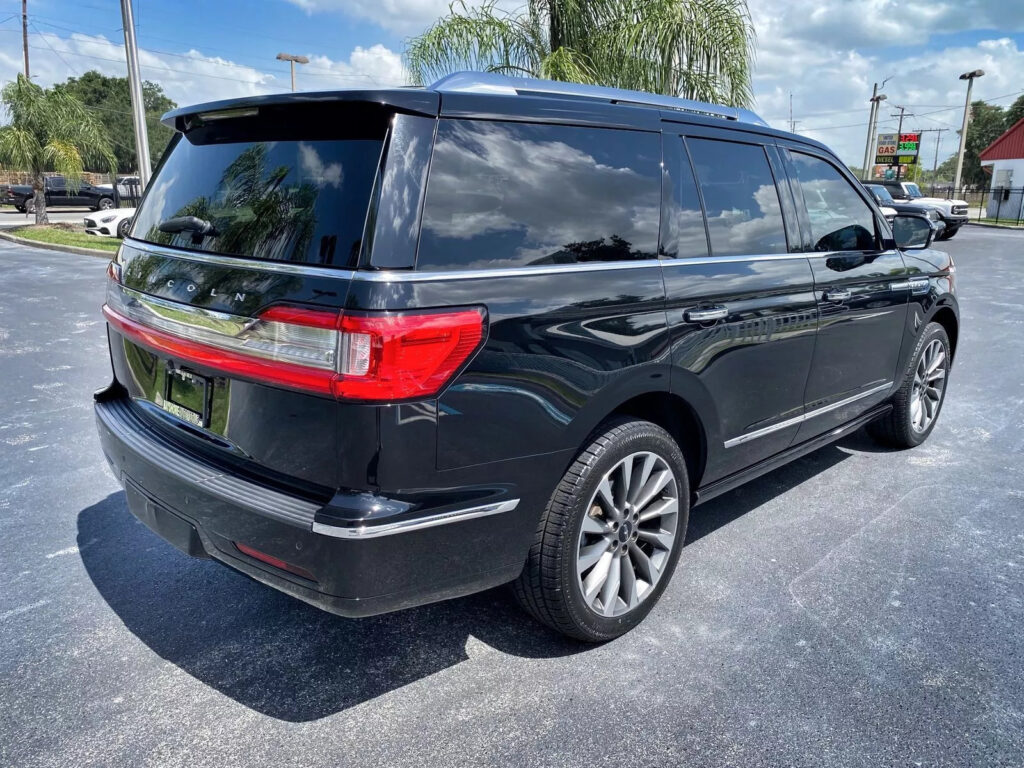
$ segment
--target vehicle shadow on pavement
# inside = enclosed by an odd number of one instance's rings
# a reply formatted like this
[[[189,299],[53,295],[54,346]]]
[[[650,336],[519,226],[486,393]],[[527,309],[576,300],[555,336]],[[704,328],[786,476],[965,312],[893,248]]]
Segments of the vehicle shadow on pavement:
[[[473,637],[504,653],[529,658],[549,658],[584,652],[594,647],[566,639],[524,616],[504,589],[493,590],[472,596],[377,617],[352,620],[330,615],[276,591],[212,561],[191,559],[157,537],[128,512],[122,491],[80,512],[78,519],[78,542],[83,563],[98,591],[130,631],[157,654],[209,686],[256,711],[286,721],[304,722],[330,716],[468,660],[466,641]],[[849,457],[841,448],[853,435],[696,508],[691,515],[687,544],[692,543]]]
[[[82,561],[99,592],[129,630],[158,655],[209,686],[256,711],[282,720],[300,722],[320,719],[375,698],[468,660],[466,641],[472,637],[500,651],[521,657],[548,658],[582,652],[594,647],[568,640],[525,617],[504,590],[494,590],[465,598],[381,616],[354,620],[333,616],[255,582],[213,561],[190,558],[160,539],[129,513],[121,491],[79,512],[78,539]]]

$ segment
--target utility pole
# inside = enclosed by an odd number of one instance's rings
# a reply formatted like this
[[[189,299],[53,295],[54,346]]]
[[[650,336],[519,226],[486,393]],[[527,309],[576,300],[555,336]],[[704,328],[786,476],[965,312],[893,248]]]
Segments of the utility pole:
[[[874,151],[876,136],[878,110],[881,102],[887,99],[887,95],[878,93],[879,84],[875,83],[873,89],[873,94],[870,100],[871,104],[862,175],[864,181],[870,180],[870,175],[869,168],[873,165]]]
[[[901,176],[901,166],[899,162],[899,144],[901,143],[902,127],[906,108],[903,106],[896,105],[896,108],[900,110],[898,117],[899,118],[897,134],[897,152],[896,175],[896,180],[899,180]],[[896,117],[898,116],[892,113],[891,117]],[[908,113],[909,116],[914,116],[913,113]]]
[[[967,135],[971,113],[971,95],[973,84],[973,80],[984,75],[984,70],[978,69],[973,71],[964,73],[959,76],[959,80],[967,80],[968,84],[965,105],[964,113],[957,159],[956,169],[953,186],[955,190],[959,189],[962,175],[962,169]]]
[[[22,0],[22,24],[23,40],[24,66],[26,80],[30,78],[29,57],[28,34],[27,0]]]
[[[121,0],[121,6],[128,76],[140,187],[141,191],[147,187],[151,172],[151,164],[148,141],[148,133],[145,116],[145,111],[137,46],[131,0]],[[113,182],[116,188],[116,177]]]
[[[789,95],[789,133],[796,133],[796,127],[799,121],[793,119],[793,96],[792,91]]]
[[[276,60],[287,61],[290,63],[291,83],[291,91],[296,92],[295,65],[296,63],[303,64],[307,64],[310,60],[305,56],[288,54],[286,53],[280,53],[276,56]]]
[[[942,138],[941,134],[949,130],[948,128],[943,128],[941,129],[923,129],[917,132],[921,134],[932,132],[937,134],[936,142],[933,165],[933,184],[934,182],[934,176],[937,171],[937,162]]]

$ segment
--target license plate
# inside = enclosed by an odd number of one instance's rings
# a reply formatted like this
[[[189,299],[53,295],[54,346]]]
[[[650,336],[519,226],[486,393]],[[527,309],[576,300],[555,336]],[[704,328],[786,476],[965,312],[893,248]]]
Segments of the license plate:
[[[171,414],[197,427],[206,428],[209,423],[211,380],[184,368],[169,368],[166,373],[163,397],[159,399],[158,405]]]

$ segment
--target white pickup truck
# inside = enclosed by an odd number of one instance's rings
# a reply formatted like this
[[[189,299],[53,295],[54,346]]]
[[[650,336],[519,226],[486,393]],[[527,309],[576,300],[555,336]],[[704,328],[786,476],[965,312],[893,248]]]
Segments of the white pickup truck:
[[[941,240],[947,240],[953,237],[968,219],[968,203],[963,200],[950,199],[924,196],[917,184],[913,182],[892,180],[873,182],[884,186],[895,201],[913,205],[917,205],[926,210],[931,209],[937,210],[945,225],[944,231],[937,237]]]

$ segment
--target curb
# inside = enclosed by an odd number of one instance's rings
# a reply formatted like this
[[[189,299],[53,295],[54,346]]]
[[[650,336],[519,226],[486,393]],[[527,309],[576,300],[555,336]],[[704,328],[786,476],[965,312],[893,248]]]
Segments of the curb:
[[[965,223],[968,225],[986,228],[1008,230],[1019,230],[1024,229],[1024,222],[1020,225],[1014,225],[1010,224],[1006,225],[1000,224],[991,224],[975,221],[969,221]]]
[[[113,258],[115,252],[88,248],[58,244],[48,243],[16,236],[0,230],[0,239],[23,245],[72,254],[94,256],[109,259]]]

